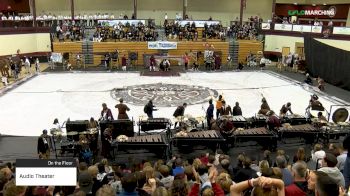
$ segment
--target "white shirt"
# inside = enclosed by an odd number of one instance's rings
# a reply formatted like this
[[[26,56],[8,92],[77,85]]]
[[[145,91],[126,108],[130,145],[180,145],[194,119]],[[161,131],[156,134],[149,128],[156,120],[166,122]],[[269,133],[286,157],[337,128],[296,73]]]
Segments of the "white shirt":
[[[3,20],[7,20],[7,17],[6,16],[2,16],[1,19]]]
[[[312,150],[312,159],[315,163],[316,162],[318,161],[318,165],[321,166],[322,159],[324,158],[326,154],[325,151],[321,150],[314,152]]]
[[[164,18],[165,18],[166,21],[168,19],[168,15],[166,14]]]

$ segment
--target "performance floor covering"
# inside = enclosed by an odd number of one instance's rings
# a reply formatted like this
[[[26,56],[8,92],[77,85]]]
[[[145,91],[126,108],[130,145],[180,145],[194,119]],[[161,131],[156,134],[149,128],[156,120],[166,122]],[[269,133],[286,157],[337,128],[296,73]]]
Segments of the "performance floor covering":
[[[239,102],[245,117],[253,117],[260,108],[262,96],[266,98],[271,108],[278,114],[282,105],[288,102],[292,102],[292,112],[304,115],[311,95],[316,93],[327,110],[329,110],[331,105],[348,104],[344,101],[324,94],[309,86],[269,71],[250,71],[246,72],[195,72],[183,73],[178,77],[154,77],[140,76],[139,72],[119,73],[85,73],[81,72],[71,73],[43,73],[33,78],[0,96],[0,134],[14,136],[39,136],[43,129],[51,129],[54,118],[58,118],[61,124],[69,118],[73,120],[87,120],[91,117],[100,118],[101,104],[106,103],[116,119],[118,111],[113,107],[119,102],[111,96],[111,90],[117,88],[123,88],[130,85],[151,84],[157,83],[191,85],[197,85],[213,89],[222,94],[228,105],[234,106],[235,102]],[[185,113],[196,117],[205,115],[204,110],[209,106],[207,102],[187,106]],[[140,115],[144,115],[142,105],[134,105],[125,100],[130,109],[128,115],[137,121]],[[172,114],[177,107],[158,107],[159,110],[154,112],[154,117],[163,117],[173,119]]]

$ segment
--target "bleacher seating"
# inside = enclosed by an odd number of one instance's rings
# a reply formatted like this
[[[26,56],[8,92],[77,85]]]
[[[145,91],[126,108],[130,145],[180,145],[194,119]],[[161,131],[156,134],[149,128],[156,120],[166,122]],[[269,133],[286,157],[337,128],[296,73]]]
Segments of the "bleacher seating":
[[[239,44],[238,61],[241,62],[246,62],[246,58],[250,51],[251,52],[255,55],[259,51],[263,51],[263,43],[258,41],[252,40],[238,40]]]
[[[156,54],[160,52],[157,50],[149,50],[146,42],[93,42],[94,61],[94,65],[98,65],[100,64],[104,54],[108,52],[114,52],[118,49],[120,53],[119,58],[126,54],[128,58],[128,52],[134,52],[138,53],[138,59],[136,63],[138,65],[143,65],[143,54]],[[194,52],[200,51],[203,53],[205,49],[204,44],[207,42],[203,42],[197,41],[198,42],[186,41],[178,42],[178,46],[177,50],[168,50],[169,55],[176,56],[181,56],[185,54],[185,52],[190,52],[191,49]],[[82,43],[78,42],[53,42],[53,52],[68,53],[72,55],[82,52]],[[210,41],[209,44],[214,46],[215,51],[219,51],[222,55],[222,62],[224,63],[228,55],[229,51],[229,43],[227,42]]]

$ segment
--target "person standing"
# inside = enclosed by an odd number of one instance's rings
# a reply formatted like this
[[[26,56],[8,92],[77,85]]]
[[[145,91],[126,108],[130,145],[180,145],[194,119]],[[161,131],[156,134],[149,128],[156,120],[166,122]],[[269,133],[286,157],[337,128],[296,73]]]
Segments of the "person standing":
[[[183,104],[182,106],[178,106],[174,112],[173,115],[175,118],[182,117],[184,116],[185,108],[187,107],[187,103],[183,103]],[[177,123],[176,121],[174,127],[176,127]]]
[[[129,118],[126,112],[129,111],[130,111],[130,110],[127,105],[123,103],[123,98],[121,98],[120,97],[119,102],[121,102],[114,107],[118,109],[118,120],[123,119],[129,119]]]
[[[242,111],[240,105],[239,107],[239,102],[236,102],[235,105],[232,110],[232,115],[235,116],[239,116],[240,115],[241,116],[242,115]]]
[[[213,120],[214,116],[213,117],[214,109],[213,101],[211,98],[209,101],[209,105],[206,112],[207,124],[209,130],[211,130],[211,121]]]
[[[219,95],[219,97],[217,101],[216,102],[216,118],[220,117],[219,116],[222,112],[221,113],[222,109],[222,104],[223,106],[222,102],[224,101],[222,95]]]
[[[37,73],[41,72],[40,71],[40,67],[39,60],[40,59],[36,58],[35,63],[35,68]]]
[[[26,72],[27,74],[31,73],[30,68],[30,62],[27,56],[25,59],[24,65],[25,65]]]
[[[41,159],[48,159],[50,156],[50,151],[49,136],[47,134],[47,130],[43,130],[42,135],[38,138],[37,147],[37,152],[40,160]]]
[[[224,101],[222,101],[222,104],[221,115],[232,115],[232,110],[230,105],[226,105],[226,102]]]
[[[151,71],[155,71],[156,60],[155,59],[154,55],[152,55],[150,59],[150,65],[149,70]]]
[[[188,68],[189,60],[189,58],[187,51],[183,57],[184,64],[185,66],[185,70],[189,69]]]
[[[126,55],[124,54],[122,58],[122,70],[125,71],[126,71],[127,61]]]
[[[102,106],[103,108],[101,112],[101,116],[99,120],[102,121],[108,121],[106,120],[110,121],[114,120],[111,110],[107,107],[106,103],[103,103]]]
[[[153,106],[153,102],[154,101],[150,100],[149,101],[144,107],[144,112],[147,114],[148,118],[153,118],[153,111],[157,111],[157,108],[156,110],[154,104]]]

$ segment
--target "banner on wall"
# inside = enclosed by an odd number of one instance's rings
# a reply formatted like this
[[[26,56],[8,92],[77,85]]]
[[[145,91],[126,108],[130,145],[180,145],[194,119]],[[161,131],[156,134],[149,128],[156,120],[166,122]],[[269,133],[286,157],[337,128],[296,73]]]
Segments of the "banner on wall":
[[[312,26],[308,25],[293,25],[293,31],[300,32],[311,32],[312,30]]]
[[[333,34],[350,35],[350,28],[344,27],[334,27],[333,30]]]
[[[155,42],[148,42],[148,49],[157,49],[164,50],[177,49],[177,42],[173,42],[161,41],[157,41]]]
[[[220,21],[216,21],[200,20],[180,20],[182,21],[177,21],[175,22],[179,24],[179,25],[183,27],[184,26],[188,24],[188,23],[190,24],[195,23],[195,26],[198,27],[202,27],[202,29],[205,25],[206,23],[208,26],[212,25],[216,25],[220,24]]]
[[[141,22],[144,26],[146,22],[145,20],[98,20],[98,24],[99,23],[103,26],[114,26],[119,24],[126,25],[128,22],[130,25],[134,25],[136,26]]]
[[[275,30],[286,31],[292,31],[293,25],[289,24],[275,24]]]
[[[322,33],[322,26],[312,26],[312,33]]]

